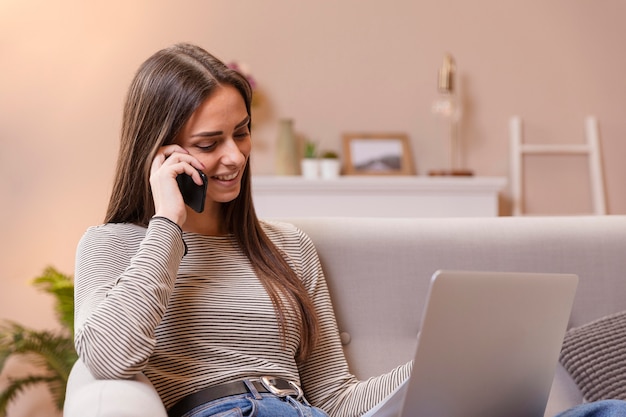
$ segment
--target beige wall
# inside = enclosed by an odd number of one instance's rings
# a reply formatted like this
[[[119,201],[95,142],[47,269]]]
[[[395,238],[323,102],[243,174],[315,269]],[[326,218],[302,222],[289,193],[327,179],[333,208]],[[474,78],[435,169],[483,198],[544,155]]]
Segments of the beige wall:
[[[3,241],[0,253],[3,287],[0,297],[0,316],[42,328],[54,325],[49,298],[34,292],[27,281],[49,264],[72,273],[75,245],[86,227],[102,221],[116,156],[121,107],[127,86],[137,66],[153,51],[178,41],[196,41],[226,61],[239,60],[248,64],[257,80],[265,102],[255,113],[253,170],[257,173],[272,174],[276,119],[292,116],[299,134],[322,143],[322,147],[340,150],[340,133],[347,131],[404,131],[410,136],[416,167],[421,174],[444,165],[440,127],[429,110],[436,95],[436,73],[446,51],[456,56],[465,107],[461,130],[466,165],[480,175],[508,176],[508,118],[516,113],[524,118],[529,142],[582,142],[584,116],[593,114],[599,118],[610,214],[626,214],[625,157],[626,60],[621,43],[626,36],[626,3],[620,0],[495,1],[429,0],[294,2],[290,0],[241,1],[215,0],[85,2],[81,1],[0,0],[0,141],[0,218]],[[528,162],[532,188],[528,209],[538,213],[573,213],[590,209],[584,159],[548,161],[539,157]],[[509,205],[504,195],[504,214]]]

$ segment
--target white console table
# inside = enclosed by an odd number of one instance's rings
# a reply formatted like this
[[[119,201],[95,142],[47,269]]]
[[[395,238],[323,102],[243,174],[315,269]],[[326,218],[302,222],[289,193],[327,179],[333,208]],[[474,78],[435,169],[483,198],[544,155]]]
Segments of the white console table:
[[[497,216],[499,212],[498,195],[504,188],[507,182],[505,177],[438,177],[416,176],[342,176],[336,179],[326,180],[322,179],[312,180],[297,176],[252,176],[253,199],[259,218],[286,217],[480,217]]]

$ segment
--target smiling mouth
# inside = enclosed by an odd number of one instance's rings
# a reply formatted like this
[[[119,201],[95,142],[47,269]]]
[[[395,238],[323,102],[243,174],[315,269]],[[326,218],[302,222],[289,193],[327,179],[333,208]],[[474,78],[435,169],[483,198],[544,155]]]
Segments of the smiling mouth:
[[[213,178],[222,181],[230,181],[238,177],[239,171],[236,172],[231,174],[225,175],[221,175],[211,177]]]

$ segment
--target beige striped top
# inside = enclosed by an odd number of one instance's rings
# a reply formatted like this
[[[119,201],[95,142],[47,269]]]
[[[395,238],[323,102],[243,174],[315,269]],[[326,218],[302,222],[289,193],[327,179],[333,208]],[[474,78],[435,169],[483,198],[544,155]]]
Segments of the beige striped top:
[[[286,345],[283,341],[271,301],[246,257],[241,252],[232,236],[217,237],[183,232],[178,226],[164,218],[153,218],[147,228],[129,224],[107,224],[89,228],[78,245],[75,276],[76,322],[75,344],[80,357],[97,378],[110,379],[128,378],[142,371],[154,385],[167,408],[182,397],[207,386],[263,375],[271,375],[300,382],[309,401],[332,416],[358,416],[373,407],[409,376],[410,364],[405,364],[384,375],[365,381],[358,381],[349,371],[343,352],[327,286],[314,246],[308,236],[291,224],[276,222],[261,222],[269,238],[285,253],[289,263],[307,288],[320,317],[320,340],[310,357],[301,364],[295,360],[299,337],[295,324],[286,329]]]

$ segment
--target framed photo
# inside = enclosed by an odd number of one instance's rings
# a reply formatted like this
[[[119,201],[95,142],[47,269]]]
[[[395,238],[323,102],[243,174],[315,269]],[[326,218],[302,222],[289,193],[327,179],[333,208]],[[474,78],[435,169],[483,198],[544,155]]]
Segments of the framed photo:
[[[344,154],[345,160],[344,172],[348,175],[414,175],[414,169],[407,135],[402,133],[348,133],[343,135]]]

